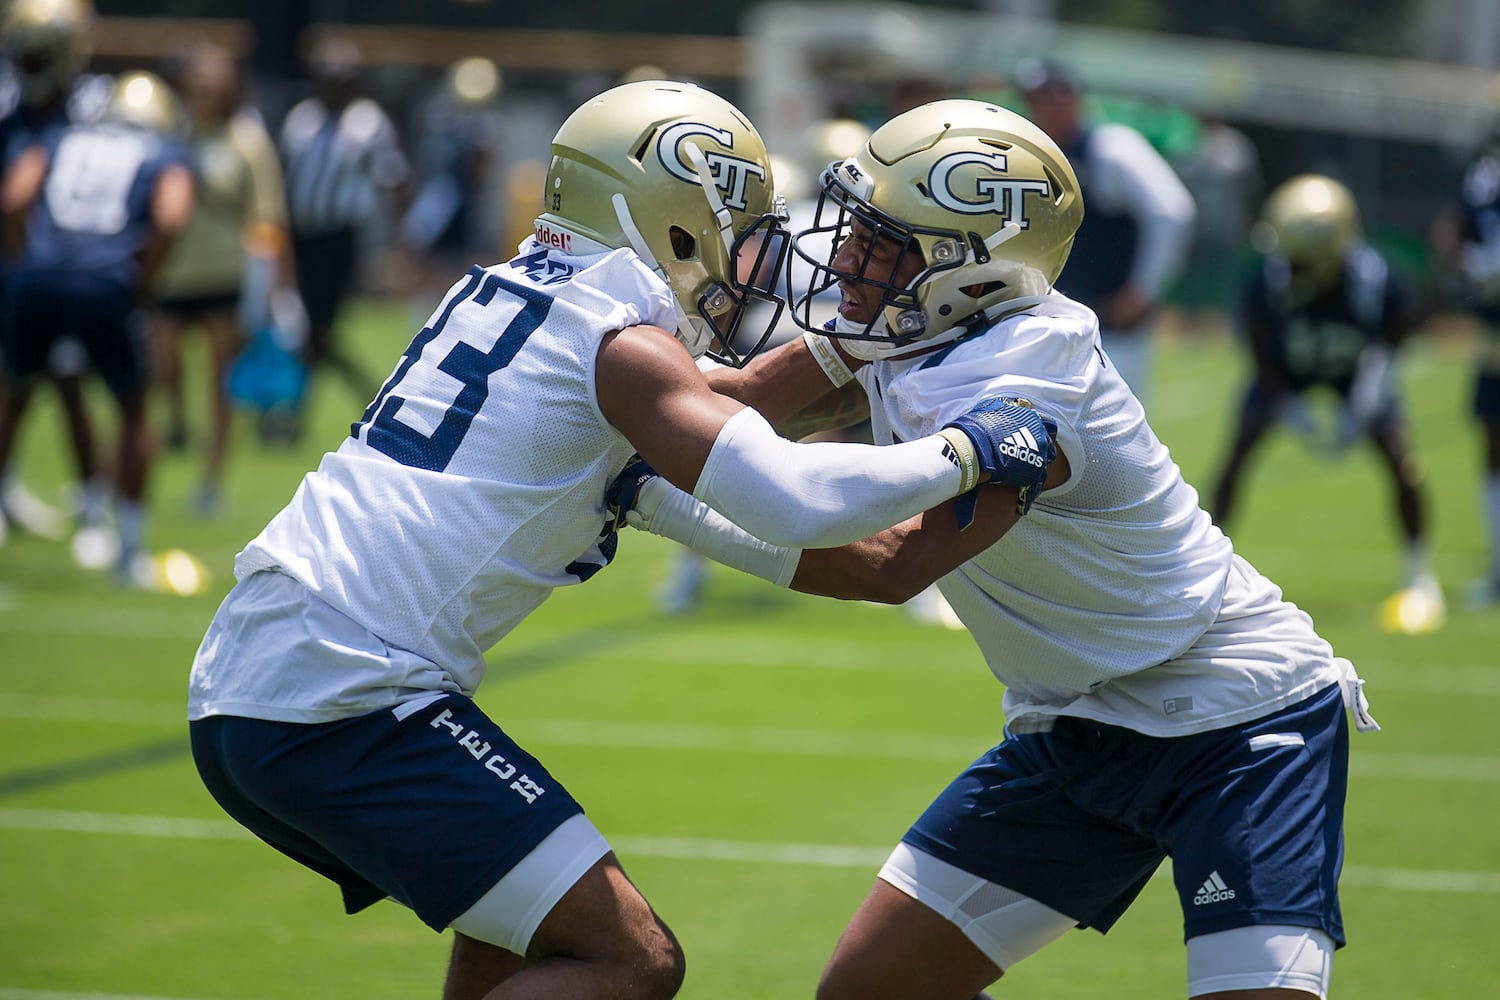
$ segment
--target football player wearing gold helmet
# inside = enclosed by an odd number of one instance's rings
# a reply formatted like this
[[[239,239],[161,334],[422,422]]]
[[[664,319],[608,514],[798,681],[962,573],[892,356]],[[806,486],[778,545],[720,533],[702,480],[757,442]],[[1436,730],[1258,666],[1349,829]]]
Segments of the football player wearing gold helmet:
[[[307,475],[287,506],[236,559],[237,582],[210,627],[191,671],[189,713],[195,759],[206,785],[228,812],[277,848],[340,884],[350,911],[394,896],[432,927],[455,930],[446,996],[672,997],[683,979],[683,956],[671,933],[633,886],[576,800],[471,700],[487,670],[484,655],[557,588],[586,582],[614,558],[626,491],[649,478],[635,454],[718,509],[684,510],[690,538],[749,572],[788,586],[802,547],[845,544],[965,493],[1000,470],[1006,439],[980,406],[896,447],[785,441],[751,408],[712,391],[695,361],[709,351],[731,361],[754,352],[756,333],[734,348],[752,302],[771,295],[786,242],[764,147],[752,124],[715,93],[671,81],[638,81],[591,98],[558,128],[536,230],[510,261],[469,270],[449,290],[346,439]],[[740,528],[745,524],[774,543],[720,552]]]
[[[1247,463],[1266,436],[1279,423],[1301,435],[1322,456],[1331,460],[1362,439],[1374,448],[1392,483],[1399,530],[1407,548],[1401,588],[1381,605],[1379,620],[1384,630],[1405,633],[1429,632],[1443,625],[1446,604],[1431,563],[1421,465],[1414,454],[1395,369],[1398,349],[1414,325],[1412,298],[1385,256],[1364,241],[1358,208],[1352,193],[1341,183],[1325,175],[1307,174],[1288,179],[1269,194],[1252,235],[1263,257],[1243,289],[1241,325],[1255,368],[1240,407],[1237,426],[1212,494],[1211,509],[1217,523],[1227,530]]]
[[[152,574],[144,546],[145,493],[151,446],[146,407],[149,369],[141,304],[149,300],[165,253],[191,217],[196,186],[183,150],[170,135],[179,121],[175,95],[155,74],[136,72],[118,77],[100,123],[74,125],[46,134],[19,154],[3,178],[3,208],[18,250],[12,284],[12,313],[0,339],[10,393],[0,410],[0,467],[4,467],[38,378],[46,372],[54,346],[63,336],[77,337],[95,373],[109,386],[122,420],[114,487],[119,551],[106,553],[122,582],[149,584]]]
[[[23,106],[39,111],[66,101],[69,89],[89,57],[90,49],[88,34],[93,6],[85,0],[11,0],[4,15],[4,45],[20,83],[20,99]]]
[[[863,389],[879,444],[916,439],[987,398],[990,425],[1008,428],[990,486],[841,549],[802,552],[792,587],[839,598],[902,602],[935,580],[1004,687],[1005,739],[960,773],[908,830],[840,940],[817,990],[821,1000],[886,996],[970,999],[1016,963],[1080,925],[1106,932],[1170,855],[1186,927],[1190,995],[1260,1000],[1326,994],[1332,951],[1344,941],[1337,894],[1348,756],[1346,706],[1373,729],[1356,675],[1281,592],[1234,552],[1147,423],[1142,406],[1101,350],[1098,318],[1054,289],[1084,212],[1074,172],[1060,149],[1032,123],[991,103],[946,99],[903,113],[875,131],[860,150],[822,175],[823,227],[836,235],[811,290],[831,282],[843,293],[837,320],[736,370],[712,372],[712,384],[783,422],[817,409],[838,385]],[[697,545],[682,525],[692,500],[636,475],[630,524]],[[720,536],[719,559],[734,549]]]
[[[88,0],[10,0],[0,20],[0,44],[5,62],[0,68],[0,148],[6,163],[44,134],[66,127],[74,117],[86,119],[96,113],[107,86],[101,78],[79,75],[89,54],[89,29],[92,11]],[[96,455],[94,430],[83,398],[80,356],[74,341],[63,344],[49,366],[51,378],[59,393],[84,498],[80,529],[74,540],[74,551],[85,565],[100,565],[88,556],[96,541],[113,539],[102,523],[109,489]],[[0,470],[0,542],[7,533],[7,522],[44,537],[60,537],[68,530],[67,517],[32,494],[8,468]],[[0,299],[8,293],[9,274],[0,274]],[[0,300],[0,324],[8,322],[10,309]],[[8,273],[10,261],[0,265]]]

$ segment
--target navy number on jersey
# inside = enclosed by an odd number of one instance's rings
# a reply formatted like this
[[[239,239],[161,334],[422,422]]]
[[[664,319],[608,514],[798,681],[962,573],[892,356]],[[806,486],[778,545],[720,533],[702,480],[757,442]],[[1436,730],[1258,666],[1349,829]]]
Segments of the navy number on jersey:
[[[351,428],[351,436],[359,439],[361,428],[367,425],[366,443],[404,465],[440,472],[446,469],[489,394],[489,377],[507,366],[546,317],[552,300],[534,289],[474,267],[463,287],[447,301],[430,326],[423,328],[408,347],[396,369],[359,420]],[[486,309],[492,305],[513,314],[491,346],[484,348],[460,340],[438,361],[423,355],[445,330],[456,310]],[[408,397],[402,394],[403,382],[412,379],[411,396],[427,392],[444,380],[434,378],[434,370],[458,385],[452,401],[430,432],[401,419],[400,412]],[[503,288],[507,294],[496,304],[495,296]],[[498,314],[492,322],[503,321]]]

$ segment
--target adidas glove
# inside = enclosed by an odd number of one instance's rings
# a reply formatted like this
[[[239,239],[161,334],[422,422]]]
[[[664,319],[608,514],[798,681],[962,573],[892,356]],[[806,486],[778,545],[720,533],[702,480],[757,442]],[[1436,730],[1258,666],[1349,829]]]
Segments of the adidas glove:
[[[1056,456],[1054,441],[1057,429],[1055,422],[1042,417],[1027,400],[1016,397],[994,397],[984,401],[943,427],[959,429],[972,443],[980,472],[989,474],[988,485],[1008,485],[1019,488],[1017,512],[1024,516],[1045,484],[1049,466]],[[964,529],[972,522],[977,498],[977,488],[960,496],[957,506],[959,526]]]

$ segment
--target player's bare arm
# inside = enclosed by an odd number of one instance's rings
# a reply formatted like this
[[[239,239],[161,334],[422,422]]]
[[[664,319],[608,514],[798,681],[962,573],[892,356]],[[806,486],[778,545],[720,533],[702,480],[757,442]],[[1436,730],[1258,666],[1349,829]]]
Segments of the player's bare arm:
[[[708,372],[707,379],[714,390],[755,408],[785,437],[799,439],[820,431],[835,430],[850,426],[869,417],[868,399],[858,383],[850,381],[837,389],[802,337],[798,337],[756,358],[745,368],[720,367]],[[839,351],[839,361],[850,369],[860,363]],[[837,350],[836,341],[824,338],[827,349]]]
[[[196,181],[190,169],[182,164],[173,164],[164,169],[153,190],[151,201],[151,237],[141,253],[141,271],[140,290],[143,298],[152,298],[157,277],[171,247],[190,221],[196,202]]]
[[[724,423],[744,406],[713,391],[685,349],[669,332],[653,326],[634,326],[605,337],[599,351],[596,372],[596,393],[604,417],[633,443],[642,457],[659,473],[679,488],[692,491]]]
[[[894,604],[904,603],[930,585],[1000,540],[1022,518],[1018,487],[991,485],[979,488],[973,522],[962,529],[952,500],[876,535],[836,549],[810,549],[803,552],[789,589],[832,598]],[[1046,488],[1052,488],[1066,481],[1071,473],[1066,456],[1059,451],[1048,469]]]
[[[44,147],[32,145],[21,153],[6,172],[0,186],[0,211],[3,211],[5,250],[7,258],[17,257],[24,241],[25,215],[39,195],[47,171],[48,156]]]

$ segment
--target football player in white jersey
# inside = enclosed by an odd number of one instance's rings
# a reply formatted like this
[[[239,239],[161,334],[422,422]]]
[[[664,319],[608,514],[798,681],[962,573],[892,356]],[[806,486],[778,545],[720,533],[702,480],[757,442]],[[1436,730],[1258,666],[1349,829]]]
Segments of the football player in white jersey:
[[[558,587],[585,582],[614,557],[617,520],[605,492],[638,452],[665,475],[774,544],[741,545],[718,514],[698,519],[698,547],[783,585],[796,579],[795,547],[844,545],[930,508],[956,539],[958,498],[1003,470],[1000,450],[1011,429],[995,422],[990,404],[895,449],[832,443],[800,445],[779,437],[757,412],[712,391],[694,360],[715,347],[725,360],[750,304],[771,294],[787,241],[763,143],[752,125],[725,100],[690,85],[646,80],[610,90],[577,109],[555,134],[542,215],[512,261],[469,270],[448,292],[347,438],[305,477],[288,505],[235,559],[236,584],[211,623],[192,666],[188,709],[194,758],[206,786],[228,813],[274,847],[338,884],[350,913],[391,896],[433,928],[455,930],[445,997],[670,997],[680,988],[684,959],[671,933],[633,886],[575,799],[471,700],[485,673],[485,654]]]
[[[954,537],[930,513],[841,549],[801,552],[793,588],[845,598],[902,601],[935,579],[1005,688],[1006,739],[959,774],[904,836],[839,942],[817,993],[823,999],[886,996],[967,999],[1074,926],[1108,930],[1167,856],[1185,914],[1189,996],[1249,1000],[1326,995],[1332,954],[1344,940],[1337,896],[1348,758],[1346,706],[1362,728],[1374,728],[1351,664],[1337,657],[1306,615],[1232,549],[1147,423],[1141,406],[1100,348],[1096,315],[1052,290],[1084,213],[1072,167],[1055,143],[1025,118],[984,102],[948,99],[906,112],[875,131],[862,151],[825,172],[814,235],[794,237],[794,253],[833,234],[812,287],[792,299],[806,336],[739,370],[714,373],[715,388],[757,405],[775,423],[807,416],[837,385],[865,390],[877,442],[915,441],[987,397],[1017,421],[991,487],[979,492],[972,525]],[[681,539],[693,500],[634,469],[626,489],[630,524]],[[844,293],[836,321],[824,329],[807,320],[806,301],[830,282]]]

